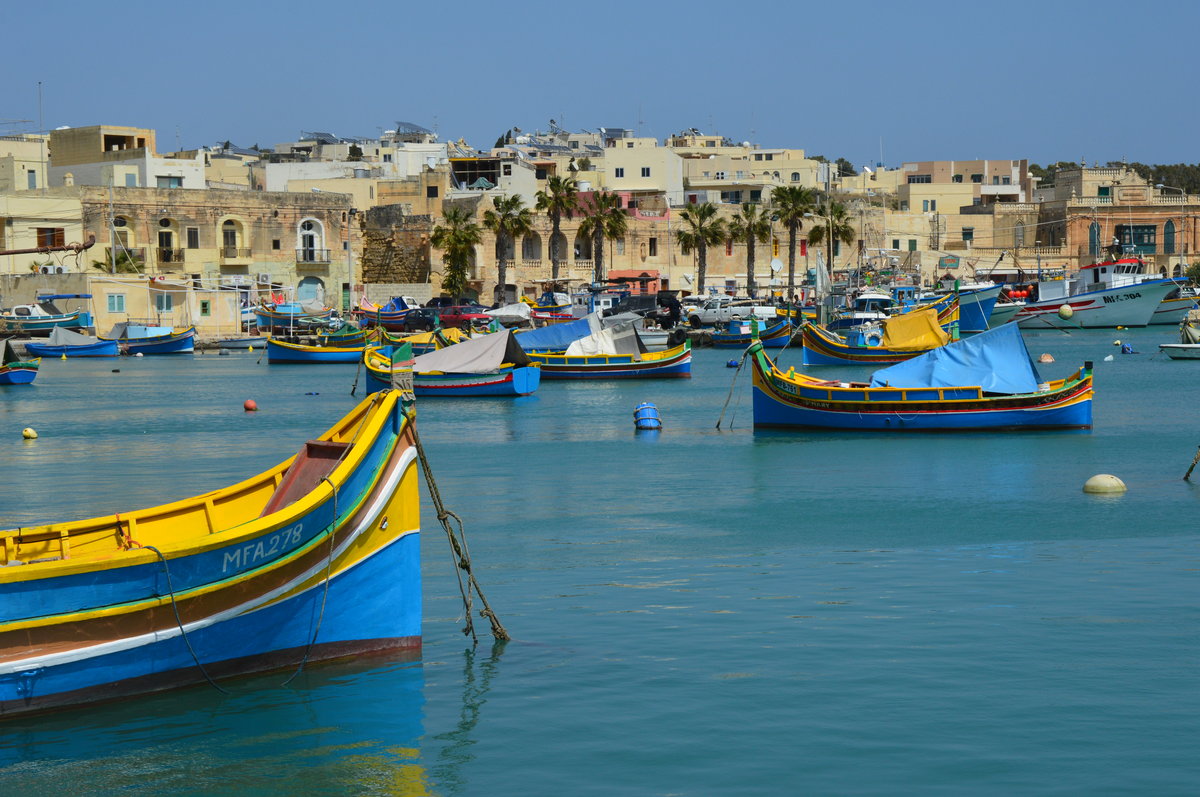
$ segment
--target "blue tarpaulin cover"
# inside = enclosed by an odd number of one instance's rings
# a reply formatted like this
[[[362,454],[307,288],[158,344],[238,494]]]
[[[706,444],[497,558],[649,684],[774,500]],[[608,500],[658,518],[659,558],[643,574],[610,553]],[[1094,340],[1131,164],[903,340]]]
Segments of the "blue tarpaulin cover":
[[[596,331],[590,316],[573,321],[547,325],[539,329],[523,332],[516,335],[517,340],[525,351],[552,352],[564,352],[573,341],[589,336]]]
[[[392,297],[389,301],[379,309],[384,312],[398,312],[410,309],[408,305],[402,297]]]
[[[914,358],[874,372],[871,381],[871,386],[912,387],[956,387],[979,386],[986,392],[1004,394],[1035,393],[1041,380],[1031,360],[1018,326],[1013,322],[936,349]]]

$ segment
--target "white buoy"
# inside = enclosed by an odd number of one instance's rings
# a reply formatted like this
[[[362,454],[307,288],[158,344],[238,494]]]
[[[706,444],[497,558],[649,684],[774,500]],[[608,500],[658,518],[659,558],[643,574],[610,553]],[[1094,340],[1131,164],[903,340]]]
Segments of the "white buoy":
[[[23,438],[27,440],[36,440],[38,437],[38,433],[34,429],[30,427],[23,428],[22,434]]]
[[[1052,355],[1048,353],[1043,353],[1039,358],[1038,362],[1045,364],[1053,363],[1055,361]]]
[[[143,357],[143,353],[141,352],[137,352],[133,355],[136,357]]]
[[[1110,362],[1114,360],[1114,356],[1112,355],[1107,355],[1103,360],[1103,361],[1108,362]]]
[[[1072,317],[1074,312],[1072,307],[1066,304],[1059,306],[1057,313],[1062,320],[1067,320]]]
[[[1110,474],[1097,474],[1088,479],[1083,486],[1083,491],[1088,493],[1107,494],[1123,493],[1127,490],[1126,486],[1120,478]]]

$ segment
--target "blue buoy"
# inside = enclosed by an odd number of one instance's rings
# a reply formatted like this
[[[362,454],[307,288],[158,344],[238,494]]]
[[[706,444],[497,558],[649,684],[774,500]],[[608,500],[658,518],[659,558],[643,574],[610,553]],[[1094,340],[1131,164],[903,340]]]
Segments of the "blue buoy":
[[[662,429],[662,424],[657,407],[653,403],[645,402],[636,407],[634,411],[635,428],[640,431],[656,431]]]
[[[735,359],[727,360],[726,367],[730,368],[734,368],[738,367],[739,361]]]

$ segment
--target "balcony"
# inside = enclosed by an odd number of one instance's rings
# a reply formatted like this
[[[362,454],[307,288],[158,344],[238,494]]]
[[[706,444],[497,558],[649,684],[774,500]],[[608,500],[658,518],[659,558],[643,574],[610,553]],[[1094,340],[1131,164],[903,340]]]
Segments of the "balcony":
[[[251,250],[248,248],[225,246],[220,248],[219,253],[220,263],[223,265],[248,265],[251,257]]]
[[[156,251],[157,262],[161,265],[166,264],[182,264],[185,260],[185,249],[165,248],[159,247]]]
[[[328,264],[332,262],[331,257],[331,251],[327,249],[321,249],[305,248],[296,250],[296,260],[298,265],[303,264]]]

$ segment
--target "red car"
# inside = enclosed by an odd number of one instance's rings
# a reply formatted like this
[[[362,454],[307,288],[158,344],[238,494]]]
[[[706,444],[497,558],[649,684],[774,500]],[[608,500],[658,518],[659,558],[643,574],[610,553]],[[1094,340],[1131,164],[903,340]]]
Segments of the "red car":
[[[473,326],[480,327],[486,326],[492,321],[492,317],[483,312],[487,308],[477,305],[457,305],[434,308],[430,308],[439,314],[442,327],[449,327],[464,328]]]

